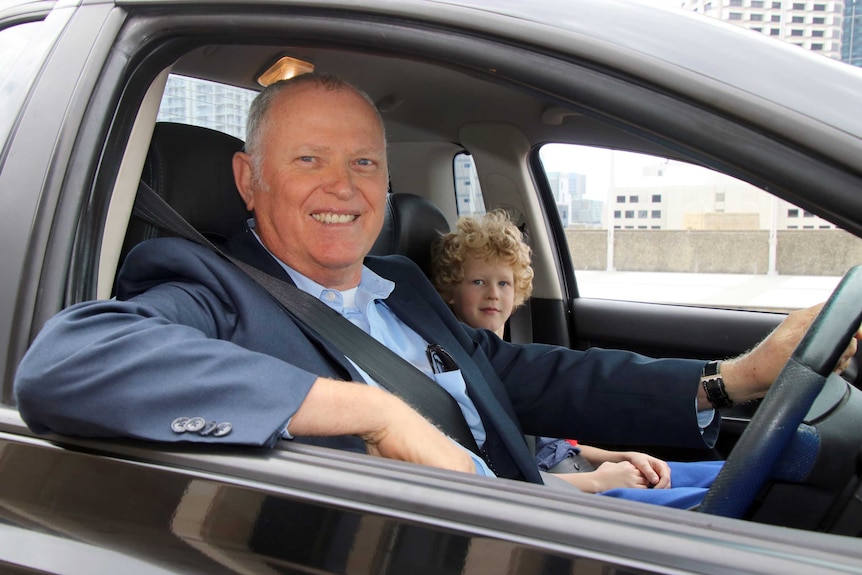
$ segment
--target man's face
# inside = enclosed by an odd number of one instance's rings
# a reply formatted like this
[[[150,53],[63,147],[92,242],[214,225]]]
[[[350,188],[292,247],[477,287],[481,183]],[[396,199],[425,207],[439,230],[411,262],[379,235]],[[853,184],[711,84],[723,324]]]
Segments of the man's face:
[[[272,104],[262,133],[260,149],[261,165],[259,182],[252,175],[248,156],[239,153],[234,163],[238,186],[248,208],[255,213],[257,233],[270,251],[290,266],[324,286],[335,289],[346,289],[358,285],[363,260],[379,234],[383,221],[388,181],[384,133],[376,114],[362,97],[349,90],[330,91],[307,84],[280,94]]]
[[[475,328],[488,329],[503,337],[505,323],[514,310],[514,276],[512,267],[503,262],[486,260],[468,256],[463,263],[464,279],[454,287],[450,303],[456,316],[463,322]]]

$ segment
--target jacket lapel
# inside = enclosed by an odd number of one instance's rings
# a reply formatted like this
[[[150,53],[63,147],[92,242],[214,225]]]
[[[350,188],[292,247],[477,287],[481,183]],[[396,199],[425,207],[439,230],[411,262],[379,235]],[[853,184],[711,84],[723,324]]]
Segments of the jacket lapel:
[[[234,236],[225,247],[230,254],[244,262],[251,265],[268,274],[290,284],[295,285],[290,277],[277,260],[273,258],[254,236],[250,230],[246,229],[243,233]],[[336,348],[326,340],[322,339],[315,331],[293,317],[289,312],[285,311],[294,321],[306,335],[310,339],[318,343],[334,361],[338,364],[348,373],[353,381],[363,381],[362,377],[350,361]]]

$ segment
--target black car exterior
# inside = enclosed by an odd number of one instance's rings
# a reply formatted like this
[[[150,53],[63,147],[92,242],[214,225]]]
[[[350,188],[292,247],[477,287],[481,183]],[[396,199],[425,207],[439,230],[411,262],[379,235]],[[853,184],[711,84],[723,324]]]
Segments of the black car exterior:
[[[16,409],[11,388],[17,364],[43,322],[66,305],[100,296],[110,245],[119,249],[124,231],[113,229],[115,198],[134,193],[155,114],[147,99],[161,74],[185,55],[210,46],[278,46],[285,44],[417,62],[478,77],[532,103],[541,101],[598,116],[609,126],[648,142],[645,146],[699,159],[794,201],[858,236],[862,235],[862,114],[862,73],[826,64],[792,48],[751,40],[730,29],[620,1],[542,3],[356,2],[338,1],[182,2],[151,0],[28,1],[0,9],[0,46],[11,57],[0,77],[0,200],[0,349],[3,353],[0,437],[0,567],[10,573],[182,572],[208,573],[861,573],[862,553],[857,531],[840,535],[653,507],[505,481],[492,481],[311,447],[207,449],[36,435],[25,426]],[[629,345],[696,355],[741,352],[781,319],[768,315],[739,315],[632,307],[632,322],[642,339]],[[573,347],[617,335],[591,332],[582,320],[608,312],[611,304],[579,301],[573,269],[559,265],[563,298],[538,300],[534,312],[550,318],[534,337]],[[740,331],[739,340],[724,345],[705,339],[698,350],[649,339],[666,326],[694,327],[715,320]],[[730,69],[689,46],[731,47],[747,65]],[[200,71],[244,66],[239,59],[220,60],[215,48],[213,63],[200,62]],[[547,242],[560,247],[562,231],[548,224]],[[851,515],[862,521],[862,502],[850,498]],[[511,110],[514,119],[542,111],[526,107]],[[496,121],[474,106],[475,122]],[[846,457],[858,458],[859,445],[848,447]],[[636,327],[655,318],[650,329]]]

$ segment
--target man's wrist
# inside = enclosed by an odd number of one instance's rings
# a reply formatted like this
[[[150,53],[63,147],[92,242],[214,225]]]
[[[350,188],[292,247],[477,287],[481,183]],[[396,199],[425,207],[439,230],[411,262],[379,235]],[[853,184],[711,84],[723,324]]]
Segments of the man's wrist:
[[[705,364],[701,372],[700,383],[706,395],[707,399],[714,409],[720,409],[732,407],[735,403],[730,397],[726,389],[725,383],[722,377],[721,368],[722,362],[718,361],[710,361]]]
[[[758,364],[757,357],[752,357],[753,351],[732,359],[722,361],[720,369],[726,392],[731,400],[736,404],[745,403],[763,397],[772,381],[765,381],[761,374],[762,370]]]

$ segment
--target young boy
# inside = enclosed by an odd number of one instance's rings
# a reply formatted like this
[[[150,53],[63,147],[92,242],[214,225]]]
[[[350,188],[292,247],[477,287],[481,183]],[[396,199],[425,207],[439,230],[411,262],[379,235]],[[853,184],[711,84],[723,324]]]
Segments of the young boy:
[[[432,262],[435,287],[461,322],[475,328],[490,330],[503,339],[506,322],[517,307],[523,304],[531,295],[533,274],[529,248],[520,231],[503,211],[495,211],[481,216],[460,218],[454,231],[443,236],[433,247]],[[549,471],[582,491],[684,508],[689,508],[699,503],[721,467],[721,462],[671,464],[640,452],[616,452],[579,444],[570,440],[537,437],[536,460],[541,471]],[[672,473],[677,476],[675,489],[670,490]]]

